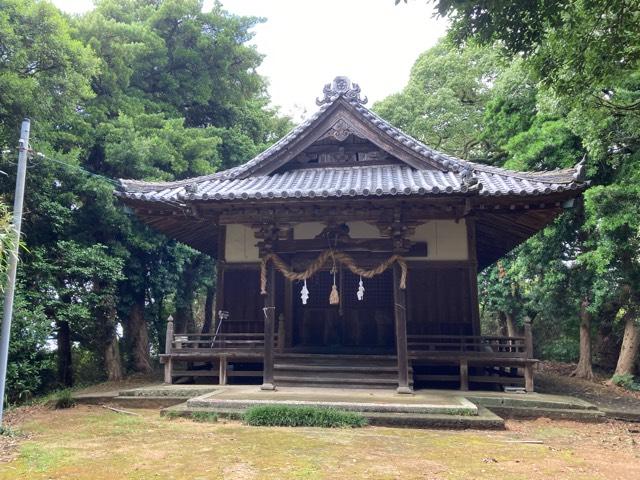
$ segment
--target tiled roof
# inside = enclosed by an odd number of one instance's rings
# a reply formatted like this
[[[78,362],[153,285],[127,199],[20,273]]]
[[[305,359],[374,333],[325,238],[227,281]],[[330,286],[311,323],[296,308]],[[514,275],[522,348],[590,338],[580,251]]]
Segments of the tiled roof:
[[[403,165],[339,167],[299,169],[276,174],[236,179],[213,178],[201,182],[178,185],[167,184],[151,189],[138,190],[129,187],[122,195],[132,199],[151,201],[222,200],[273,198],[291,198],[335,197],[346,196],[359,197],[393,195],[428,195],[459,194],[477,190],[480,195],[540,195],[562,191],[580,189],[579,184],[570,180],[572,171],[555,172],[555,180],[524,178],[488,172],[478,172],[478,185],[467,185],[458,173],[433,170],[419,170]]]
[[[517,172],[467,161],[438,152],[399,130],[362,105],[362,101],[346,91],[324,100],[318,111],[269,148],[243,165],[210,175],[179,181],[162,183],[121,180],[122,190],[116,194],[125,198],[154,202],[179,202],[187,200],[231,200],[235,199],[335,197],[344,196],[425,195],[459,194],[473,191],[483,196],[522,195],[540,195],[569,190],[582,190],[586,185],[581,177],[582,167],[544,172]],[[251,173],[271,163],[306,132],[311,130],[326,117],[338,101],[381,136],[411,151],[423,167],[417,168],[406,165],[332,166],[291,170],[283,173],[257,174]]]

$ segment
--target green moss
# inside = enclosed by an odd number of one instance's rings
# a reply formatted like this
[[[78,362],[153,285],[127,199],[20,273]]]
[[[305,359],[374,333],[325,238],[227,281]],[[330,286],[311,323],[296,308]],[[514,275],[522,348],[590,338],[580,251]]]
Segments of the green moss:
[[[322,427],[364,427],[368,422],[360,413],[341,411],[329,408],[308,407],[304,406],[297,407],[293,406],[265,405],[267,406],[259,406],[248,409],[244,416],[244,420],[247,424],[255,426],[290,426],[295,427],[299,426]]]
[[[214,412],[192,412],[190,416],[191,419],[197,422],[206,423],[214,423],[218,421],[218,415]]]

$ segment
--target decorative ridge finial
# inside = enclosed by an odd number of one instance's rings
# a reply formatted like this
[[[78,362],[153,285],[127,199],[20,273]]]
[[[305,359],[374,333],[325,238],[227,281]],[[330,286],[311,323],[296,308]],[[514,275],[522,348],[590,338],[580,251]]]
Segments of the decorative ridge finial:
[[[580,162],[579,162],[574,166],[575,172],[573,175],[573,179],[578,182],[584,182],[586,179],[586,154],[585,154]]]
[[[336,76],[332,82],[325,85],[323,89],[324,98],[316,98],[316,104],[320,106],[334,101],[341,96],[350,101],[354,101],[361,104],[366,104],[368,100],[366,96],[362,99],[360,95],[361,90],[359,84],[351,82],[349,78],[345,76]]]

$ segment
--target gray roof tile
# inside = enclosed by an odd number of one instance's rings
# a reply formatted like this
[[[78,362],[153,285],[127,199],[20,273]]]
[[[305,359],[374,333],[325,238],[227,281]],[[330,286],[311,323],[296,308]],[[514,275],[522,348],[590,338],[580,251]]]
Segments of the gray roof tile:
[[[397,129],[355,100],[338,97],[333,101],[323,104],[318,111],[272,146],[243,165],[210,175],[173,182],[146,182],[130,180],[121,180],[122,189],[116,194],[125,198],[157,202],[181,202],[191,200],[230,200],[235,199],[337,197],[345,195],[362,197],[388,195],[435,195],[465,193],[472,189],[482,196],[523,195],[541,195],[572,189],[583,189],[587,184],[578,178],[576,168],[543,172],[517,172],[455,158],[436,151]],[[381,165],[308,168],[264,175],[251,175],[252,171],[267,164],[277,154],[323,118],[325,114],[339,98],[369,125],[415,152],[424,159],[424,168],[414,168],[407,165]],[[477,185],[470,187],[463,178],[469,174],[478,180]],[[442,169],[433,168],[434,163]]]

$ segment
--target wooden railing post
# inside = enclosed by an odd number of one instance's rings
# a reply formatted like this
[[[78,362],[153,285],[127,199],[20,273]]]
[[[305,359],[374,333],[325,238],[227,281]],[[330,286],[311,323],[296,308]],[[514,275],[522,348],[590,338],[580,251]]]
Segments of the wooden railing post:
[[[278,352],[281,353],[284,351],[285,339],[285,319],[284,314],[281,313],[279,316],[278,327],[277,341],[278,345]]]
[[[525,317],[524,328],[525,358],[529,359],[533,359],[533,346],[532,329],[531,320],[528,316]]]
[[[167,320],[166,336],[165,341],[165,354],[170,355],[172,352],[172,345],[174,334],[174,328],[173,317],[170,315]],[[164,382],[170,384],[172,383],[172,358],[167,356],[164,365]]]
[[[275,270],[272,263],[268,263],[267,268],[267,277],[266,294],[264,300],[264,344],[263,367],[263,382],[261,386],[261,390],[275,390],[273,374],[273,367],[274,361],[273,357],[274,337],[275,303]]]
[[[393,270],[395,313],[395,322],[396,344],[398,368],[398,384],[397,393],[413,393],[409,384],[408,367],[408,354],[407,335],[406,312],[406,292],[399,287],[400,277],[400,269],[399,265],[395,264]]]
[[[532,329],[531,320],[528,316],[525,317],[524,328],[525,360],[529,360],[533,359],[533,346]],[[534,392],[533,366],[533,362],[527,362],[524,367],[525,385],[525,390],[528,392]]]

